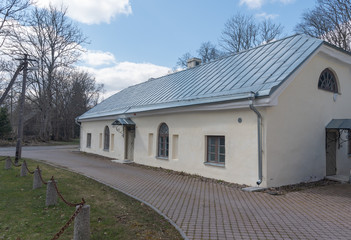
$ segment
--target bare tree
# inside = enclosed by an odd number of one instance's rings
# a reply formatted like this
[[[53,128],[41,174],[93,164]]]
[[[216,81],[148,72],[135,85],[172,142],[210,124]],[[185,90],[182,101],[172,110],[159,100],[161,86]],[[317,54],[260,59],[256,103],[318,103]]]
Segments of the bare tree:
[[[282,34],[283,30],[283,26],[282,28],[281,24],[277,24],[273,23],[270,19],[265,19],[264,21],[260,23],[260,40],[263,42],[267,43],[273,40],[278,36]]]
[[[306,34],[310,36],[320,38],[341,48],[347,51],[351,50],[350,44],[351,38],[351,0],[317,0],[317,4],[312,10],[308,10],[302,14],[302,21],[295,28],[296,32]]]
[[[182,56],[178,58],[177,65],[178,67],[185,68],[187,67],[187,62],[190,58],[194,57],[188,52],[182,55]]]
[[[259,28],[252,16],[249,16],[238,13],[228,20],[225,24],[224,29],[222,33],[220,45],[228,52],[238,52],[245,49],[248,49],[257,45],[258,41]]]
[[[215,45],[208,41],[201,44],[200,48],[197,51],[197,52],[203,63],[210,62],[208,61],[214,60],[221,56],[221,54],[219,50],[217,49]]]
[[[230,18],[226,23],[220,39],[220,45],[226,52],[234,53],[254,47],[264,42],[268,42],[277,37],[282,33],[282,28],[280,24],[277,25],[272,23],[271,21],[266,20],[259,24],[251,15],[246,15],[238,13]]]
[[[38,66],[39,70],[32,74],[29,79],[29,89],[27,97],[34,103],[35,103],[41,114],[40,125],[41,127],[39,135],[44,140],[48,140],[52,133],[53,99],[54,92],[53,91],[56,73],[63,70],[72,68],[74,63],[76,63],[82,50],[81,45],[85,43],[86,39],[76,25],[71,22],[66,16],[66,9],[63,8],[59,9],[50,5],[49,9],[42,9],[34,8],[27,21],[27,25],[23,26],[16,36],[11,38],[7,47],[12,55],[17,55],[24,53],[38,60]]]
[[[53,120],[53,132],[56,140],[69,140],[69,138],[76,137],[79,135],[79,129],[76,129],[75,118],[82,114],[97,104],[103,85],[101,84],[96,84],[95,78],[90,74],[88,72],[76,70],[72,70],[71,72],[63,71],[59,72],[55,82],[54,95],[54,112],[55,116]]]
[[[9,35],[11,34],[14,29],[13,27],[17,25],[17,23],[21,21],[21,20],[25,14],[24,10],[28,8],[30,5],[30,0],[1,0],[0,3],[0,48],[4,43],[4,42]]]

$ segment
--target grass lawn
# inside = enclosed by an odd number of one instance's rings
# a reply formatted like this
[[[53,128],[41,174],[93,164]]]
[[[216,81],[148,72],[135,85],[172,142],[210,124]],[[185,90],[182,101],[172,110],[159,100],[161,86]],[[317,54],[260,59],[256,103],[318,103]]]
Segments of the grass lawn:
[[[145,205],[117,191],[88,178],[68,171],[31,160],[26,160],[28,164],[28,168],[33,171],[39,163],[42,170],[42,175],[45,181],[54,176],[57,181],[58,188],[66,200],[74,203],[80,202],[82,197],[85,198],[86,202],[91,208],[90,219],[91,239],[173,239],[183,239],[176,229],[161,216]],[[4,169],[5,163],[0,156],[0,239],[12,239],[16,240],[33,239],[51,239],[60,229],[64,225],[74,212],[75,208],[69,207],[59,199],[57,206],[49,207],[45,207],[46,188],[45,184],[41,189],[32,190],[33,176],[29,174],[24,177],[20,177],[20,168],[13,167],[9,170]],[[73,239],[73,222],[59,239]]]

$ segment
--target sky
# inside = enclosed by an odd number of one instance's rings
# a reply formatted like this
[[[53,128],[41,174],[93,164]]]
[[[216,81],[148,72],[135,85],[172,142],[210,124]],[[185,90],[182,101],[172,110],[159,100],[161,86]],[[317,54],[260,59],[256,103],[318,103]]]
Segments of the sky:
[[[188,51],[195,56],[201,43],[209,41],[216,45],[220,50],[219,40],[225,24],[228,19],[237,13],[252,15],[258,21],[268,18],[275,23],[279,23],[285,28],[281,37],[293,35],[296,24],[300,22],[303,12],[314,7],[316,0],[83,0],[36,0],[36,4],[40,7],[46,7],[50,4],[57,6],[65,5],[68,9],[67,16],[75,22],[88,39],[89,43],[82,46],[86,51],[82,56],[79,67],[94,74],[97,82],[105,85],[104,99],[129,86],[170,73],[175,66],[178,58]]]

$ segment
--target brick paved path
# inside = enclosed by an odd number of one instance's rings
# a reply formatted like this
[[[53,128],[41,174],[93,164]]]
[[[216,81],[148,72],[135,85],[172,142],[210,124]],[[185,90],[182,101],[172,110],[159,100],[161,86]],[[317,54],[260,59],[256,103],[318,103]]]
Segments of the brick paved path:
[[[274,196],[264,193],[250,193],[215,183],[205,182],[195,178],[180,175],[110,162],[104,159],[85,155],[64,147],[35,147],[23,149],[23,156],[33,158],[45,160],[51,163],[66,167],[99,180],[150,204],[172,220],[185,234],[190,239],[325,239],[351,239],[351,185],[347,184],[326,186],[278,196]],[[0,148],[0,155],[13,155],[14,150],[9,148]]]

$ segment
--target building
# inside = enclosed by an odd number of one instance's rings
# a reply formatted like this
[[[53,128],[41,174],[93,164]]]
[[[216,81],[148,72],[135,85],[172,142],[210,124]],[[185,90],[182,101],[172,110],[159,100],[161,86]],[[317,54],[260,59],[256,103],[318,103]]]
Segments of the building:
[[[105,100],[78,118],[81,125],[81,151],[123,160],[128,159],[140,164],[165,168],[241,184],[268,187],[284,185],[316,180],[335,175],[349,177],[351,162],[349,138],[351,124],[351,54],[321,40],[302,35],[295,35],[204,64],[198,64],[198,59],[191,59],[188,69],[144,82],[127,88]]]

